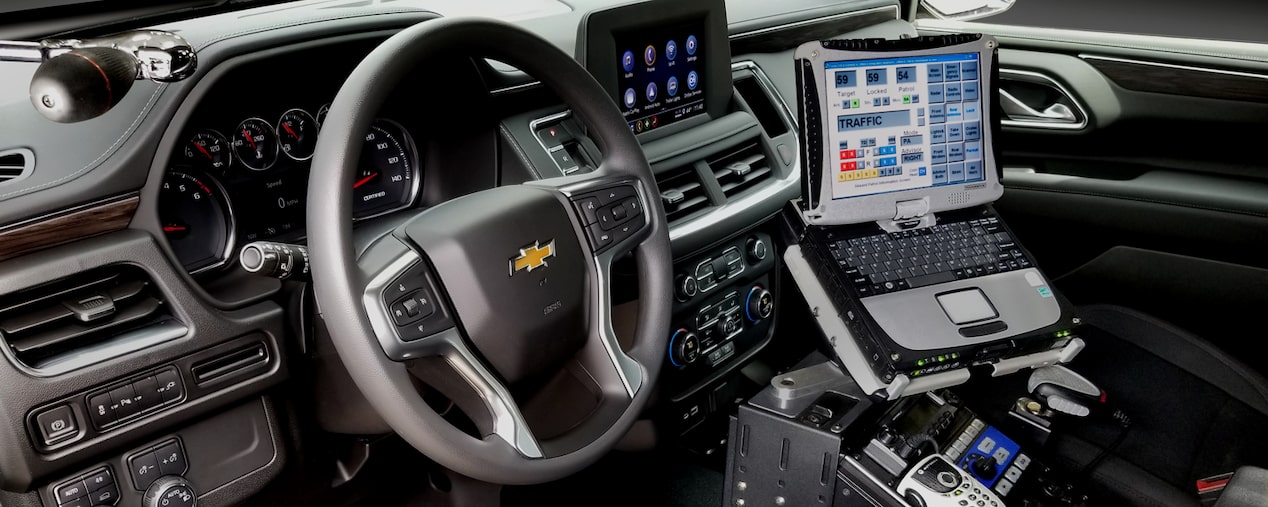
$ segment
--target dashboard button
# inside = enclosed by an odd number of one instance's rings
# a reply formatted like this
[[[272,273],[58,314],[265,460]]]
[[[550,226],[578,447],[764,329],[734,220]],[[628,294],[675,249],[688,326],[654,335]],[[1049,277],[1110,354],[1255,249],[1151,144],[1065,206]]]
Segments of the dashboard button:
[[[128,458],[129,471],[132,477],[133,482],[138,490],[143,490],[149,487],[156,479],[162,475],[160,471],[157,458],[153,452],[145,452]]]
[[[43,444],[48,446],[65,440],[77,434],[78,426],[74,414],[69,405],[62,405],[39,413],[36,417],[36,421]]]
[[[109,392],[105,391],[88,396],[87,403],[88,412],[93,423],[96,427],[101,428],[113,423],[117,420],[116,419],[110,398]]]
[[[167,370],[156,375],[157,389],[162,395],[162,402],[165,403],[180,399],[183,395],[183,386],[181,381],[175,370]]]
[[[87,496],[88,492],[87,485],[81,480],[77,480],[58,486],[55,491],[55,495],[59,504],[63,504],[70,501]]]
[[[121,420],[127,418],[140,412],[140,406],[135,397],[135,393],[131,385],[129,384],[114,389],[110,391],[111,400],[115,410],[116,417]]]
[[[90,491],[94,491],[113,484],[114,482],[113,477],[109,470],[110,469],[102,468],[95,471],[83,480]]]
[[[154,450],[155,457],[158,459],[159,469],[162,475],[183,475],[187,470],[187,461],[179,441],[173,440]]]
[[[571,135],[560,125],[556,124],[551,126],[542,127],[535,132],[537,136],[547,150],[560,146],[566,141],[571,139]]]
[[[90,492],[87,499],[95,506],[112,505],[116,503],[120,495],[119,490],[117,485],[111,484]]]
[[[551,152],[551,156],[560,169],[565,172],[578,168],[578,163],[566,149],[561,148]]]
[[[157,382],[153,376],[148,376],[133,383],[132,388],[134,392],[134,398],[138,400],[139,410],[144,411],[162,404],[162,396],[157,389]]]

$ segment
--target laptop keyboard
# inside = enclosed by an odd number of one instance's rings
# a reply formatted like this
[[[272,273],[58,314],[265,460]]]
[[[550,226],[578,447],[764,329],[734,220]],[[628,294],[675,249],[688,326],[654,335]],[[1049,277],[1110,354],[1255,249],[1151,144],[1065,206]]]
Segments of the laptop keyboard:
[[[922,229],[852,238],[828,243],[831,253],[861,297],[880,294],[1026,268],[1032,265],[1013,237],[1004,229],[998,218],[994,216],[957,222],[942,223]]]

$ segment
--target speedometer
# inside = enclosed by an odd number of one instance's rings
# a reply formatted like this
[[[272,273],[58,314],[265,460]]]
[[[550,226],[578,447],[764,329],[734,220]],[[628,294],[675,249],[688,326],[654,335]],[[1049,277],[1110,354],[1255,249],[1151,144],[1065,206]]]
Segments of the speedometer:
[[[372,217],[403,208],[411,205],[419,189],[419,174],[412,143],[404,129],[398,124],[385,120],[377,120],[366,135],[353,185],[354,193],[354,218],[360,219]]]

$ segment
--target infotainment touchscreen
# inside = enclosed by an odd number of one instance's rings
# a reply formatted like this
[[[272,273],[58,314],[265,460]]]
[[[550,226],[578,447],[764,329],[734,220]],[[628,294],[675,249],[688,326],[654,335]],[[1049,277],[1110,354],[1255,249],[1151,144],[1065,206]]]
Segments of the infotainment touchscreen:
[[[612,33],[617,51],[613,56],[617,63],[617,88],[620,108],[632,131],[641,134],[698,115],[705,113],[706,47],[709,42],[705,35],[703,18],[694,21],[622,31]]]
[[[983,129],[990,125],[983,115],[979,53],[965,53],[824,62],[825,102],[829,120],[824,150],[837,169],[831,179],[831,198],[838,199],[939,186],[966,184],[985,180]]]

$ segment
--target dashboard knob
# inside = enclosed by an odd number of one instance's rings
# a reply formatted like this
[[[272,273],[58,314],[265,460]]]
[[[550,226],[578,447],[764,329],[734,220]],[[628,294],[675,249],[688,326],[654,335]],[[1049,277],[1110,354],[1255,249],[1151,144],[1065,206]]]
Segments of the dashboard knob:
[[[756,264],[766,259],[768,252],[768,248],[765,242],[761,239],[755,236],[749,238],[746,242],[746,250],[750,263]]]
[[[157,479],[146,491],[141,502],[146,507],[195,507],[197,503],[197,496],[194,490],[187,480],[180,476],[168,475]]]
[[[774,300],[772,294],[759,285],[751,288],[748,294],[746,304],[746,315],[749,320],[754,323],[768,318],[772,315],[774,307]]]
[[[240,252],[239,259],[240,264],[245,271],[265,276],[286,280],[307,280],[309,276],[309,256],[305,246],[263,241],[257,241],[244,246]]]
[[[693,333],[685,328],[679,328],[670,339],[670,358],[671,362],[674,366],[681,367],[695,362],[698,358],[700,354],[700,344],[697,336]]]
[[[679,301],[685,301],[695,296],[698,292],[698,284],[695,278],[690,275],[678,275],[675,280],[676,294]]]

